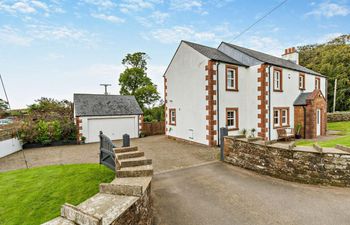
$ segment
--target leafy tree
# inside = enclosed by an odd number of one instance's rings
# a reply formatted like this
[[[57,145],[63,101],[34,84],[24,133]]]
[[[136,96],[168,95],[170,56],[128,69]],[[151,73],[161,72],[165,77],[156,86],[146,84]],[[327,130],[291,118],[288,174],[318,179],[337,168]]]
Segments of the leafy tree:
[[[9,109],[9,105],[8,104],[5,100],[1,99],[0,100],[0,113],[2,111],[3,112],[8,110]]]
[[[323,44],[318,44],[302,46],[298,47],[300,54],[300,64],[304,66],[320,73],[328,77],[328,109],[330,112],[333,107],[334,87],[335,79],[338,79],[337,89],[336,110],[341,111],[345,111],[350,109],[350,39],[350,35],[343,35],[327,43]]]
[[[147,109],[144,110],[144,121],[147,122],[164,121],[164,103],[162,103],[158,106],[157,106]]]
[[[128,54],[122,61],[123,65],[127,67],[124,72],[121,73],[119,79],[119,85],[121,86],[120,93],[122,95],[133,95],[136,99],[142,109],[154,103],[161,98],[157,90],[157,87],[151,80],[147,75],[146,71],[147,69],[147,61],[146,61],[149,57],[145,53],[137,52],[133,54]]]

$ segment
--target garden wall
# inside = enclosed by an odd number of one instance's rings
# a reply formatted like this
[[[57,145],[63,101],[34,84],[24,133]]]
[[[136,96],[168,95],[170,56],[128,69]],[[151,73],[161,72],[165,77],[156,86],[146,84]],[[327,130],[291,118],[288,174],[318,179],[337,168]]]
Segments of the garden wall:
[[[13,153],[21,150],[22,149],[22,145],[18,139],[16,138],[11,138],[4,140],[0,140],[0,158],[3,157],[4,157]]]
[[[291,181],[314,184],[322,184],[338,186],[345,186],[350,187],[350,153],[339,151],[331,153],[327,152],[321,153],[315,150],[311,151],[289,149],[287,145],[283,147],[276,144],[268,145],[261,141],[257,142],[249,142],[245,139],[239,139],[232,137],[225,137],[224,146],[225,162],[264,174]]]
[[[350,121],[350,112],[337,112],[333,113],[327,113],[327,118],[328,122],[335,122],[346,121]]]

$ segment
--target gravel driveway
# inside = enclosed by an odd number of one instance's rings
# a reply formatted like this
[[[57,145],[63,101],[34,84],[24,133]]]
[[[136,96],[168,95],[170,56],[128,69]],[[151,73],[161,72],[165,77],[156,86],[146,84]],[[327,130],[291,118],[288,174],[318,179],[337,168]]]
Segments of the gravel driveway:
[[[215,160],[218,153],[218,148],[211,148],[200,145],[188,144],[188,143],[171,140],[162,135],[130,140],[132,145],[137,145],[141,151],[145,151],[145,156],[152,159],[155,173],[191,166]],[[29,168],[47,165],[67,164],[90,163],[98,163],[99,143],[91,143],[93,144],[74,145],[28,149],[0,158],[0,172],[17,169],[26,168],[26,164],[24,159],[26,159]],[[116,141],[117,146],[121,146],[121,141]]]

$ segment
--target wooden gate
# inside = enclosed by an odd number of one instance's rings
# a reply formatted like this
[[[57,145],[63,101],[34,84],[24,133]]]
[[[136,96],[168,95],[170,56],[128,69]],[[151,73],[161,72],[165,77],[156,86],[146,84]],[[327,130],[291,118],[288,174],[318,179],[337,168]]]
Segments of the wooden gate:
[[[142,132],[147,136],[158,135],[165,134],[165,121],[162,121],[158,122],[144,122],[142,128]]]

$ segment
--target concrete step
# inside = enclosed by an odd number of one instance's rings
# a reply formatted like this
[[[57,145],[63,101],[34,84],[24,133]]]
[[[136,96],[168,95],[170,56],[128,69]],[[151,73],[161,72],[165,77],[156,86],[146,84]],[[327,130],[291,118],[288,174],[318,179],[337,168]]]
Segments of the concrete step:
[[[104,183],[100,184],[100,193],[112,194],[117,195],[137,196],[141,196],[143,195],[152,179],[152,177],[128,177],[124,178],[118,178],[114,179],[111,183]]]
[[[104,225],[110,224],[128,208],[135,202],[136,202],[138,198],[133,196],[126,196],[106,194],[102,193],[99,193],[85,201],[77,206],[74,206],[70,204],[64,204],[61,209],[61,216],[77,224],[82,225]]]
[[[153,166],[151,165],[144,165],[142,166],[127,167],[123,168],[116,170],[116,177],[122,178],[123,177],[139,177],[152,176],[153,174]]]
[[[152,160],[144,157],[136,157],[138,158],[134,158],[122,159],[118,160],[118,162],[121,168],[127,167],[131,167],[145,165],[150,165],[152,164]]]
[[[132,158],[142,157],[144,156],[144,152],[138,151],[132,151],[134,152],[130,152],[120,153],[116,154],[116,156],[118,160]]]
[[[70,220],[67,219],[62,217],[58,217],[56,218],[51,220],[46,222],[46,223],[41,224],[43,225],[76,225],[75,223]]]
[[[116,154],[121,153],[129,152],[138,151],[138,147],[136,146],[129,146],[131,147],[126,147],[114,148],[114,150]]]

